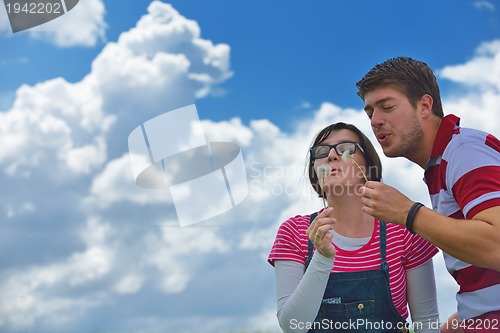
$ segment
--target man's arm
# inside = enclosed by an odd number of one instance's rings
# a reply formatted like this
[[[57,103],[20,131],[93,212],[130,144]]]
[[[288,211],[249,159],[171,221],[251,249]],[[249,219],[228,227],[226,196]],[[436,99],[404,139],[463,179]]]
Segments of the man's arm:
[[[470,220],[449,218],[430,209],[422,207],[416,215],[413,226],[414,231],[452,256],[470,264],[500,271],[500,206],[495,206],[487,209],[477,214]]]
[[[473,265],[494,269],[500,272],[500,206],[495,206],[484,210],[478,213],[470,220],[453,219],[424,207],[420,208],[415,217],[413,224],[413,230],[424,238],[455,258]],[[411,207],[414,203],[404,195],[395,189],[383,183],[370,181],[366,183],[362,190],[363,211],[370,215],[399,225],[406,226],[406,218]]]

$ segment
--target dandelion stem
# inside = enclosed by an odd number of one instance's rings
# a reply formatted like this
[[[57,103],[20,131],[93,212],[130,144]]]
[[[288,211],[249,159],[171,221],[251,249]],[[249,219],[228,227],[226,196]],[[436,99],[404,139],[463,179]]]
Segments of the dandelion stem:
[[[344,151],[346,152],[343,152],[342,157],[343,160],[352,160],[354,163],[358,168],[361,172],[365,180],[365,182],[368,182],[368,179],[365,173],[358,163],[354,160],[351,154],[350,155],[348,151]]]
[[[365,180],[365,183],[368,182],[368,179],[366,175],[360,166],[355,160],[351,158],[351,159],[355,164],[361,172]]]
[[[323,190],[322,189],[323,193],[323,204],[325,211],[327,208],[326,192]],[[326,175],[325,171],[323,174],[322,180],[323,182],[323,187],[324,185]]]

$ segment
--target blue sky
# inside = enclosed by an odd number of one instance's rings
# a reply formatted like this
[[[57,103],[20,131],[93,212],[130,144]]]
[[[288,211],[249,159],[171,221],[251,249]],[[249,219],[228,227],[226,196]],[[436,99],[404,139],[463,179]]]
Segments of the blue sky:
[[[245,330],[279,331],[275,317],[274,272],[265,260],[279,224],[291,215],[308,213],[321,206],[304,182],[303,167],[308,144],[317,130],[334,121],[350,121],[372,135],[354,85],[373,65],[393,56],[406,55],[425,61],[435,69],[441,86],[445,113],[458,113],[464,127],[477,127],[500,136],[500,125],[496,121],[500,103],[500,9],[496,1],[420,1],[411,5],[400,1],[221,1],[184,0],[167,2],[82,0],[72,11],[48,24],[12,35],[3,7],[0,12],[0,183],[3,191],[0,197],[0,331],[7,332],[234,332]],[[151,118],[178,107],[195,103],[208,140],[234,142],[242,148],[250,191],[245,201],[230,211],[190,228],[180,228],[169,191],[142,190],[134,184],[127,152],[127,138],[132,129]],[[429,204],[420,169],[403,160],[383,158],[386,180],[411,198]],[[446,272],[439,254],[435,259],[441,319],[454,312],[456,286]]]

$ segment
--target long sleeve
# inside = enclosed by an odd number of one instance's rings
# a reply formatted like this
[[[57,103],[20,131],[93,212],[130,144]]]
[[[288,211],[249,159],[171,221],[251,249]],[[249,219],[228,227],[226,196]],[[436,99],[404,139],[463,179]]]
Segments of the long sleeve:
[[[285,333],[299,333],[306,332],[308,329],[299,329],[299,323],[304,323],[313,322],[321,305],[321,303],[333,264],[333,259],[327,258],[315,251],[308,268],[304,274],[304,265],[293,261],[285,260],[275,260],[275,271],[277,291],[277,315],[280,326]]]
[[[407,297],[414,328],[416,333],[430,333],[439,332],[439,314],[437,302],[435,278],[432,259],[429,259],[426,263],[413,269],[406,271],[407,287]]]

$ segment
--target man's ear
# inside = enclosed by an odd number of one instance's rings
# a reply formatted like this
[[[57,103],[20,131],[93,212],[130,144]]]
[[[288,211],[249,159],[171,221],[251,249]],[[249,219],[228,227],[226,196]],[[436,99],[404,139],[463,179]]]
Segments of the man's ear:
[[[420,99],[419,104],[422,117],[427,117],[433,114],[432,110],[433,104],[433,97],[428,94],[424,94]]]

